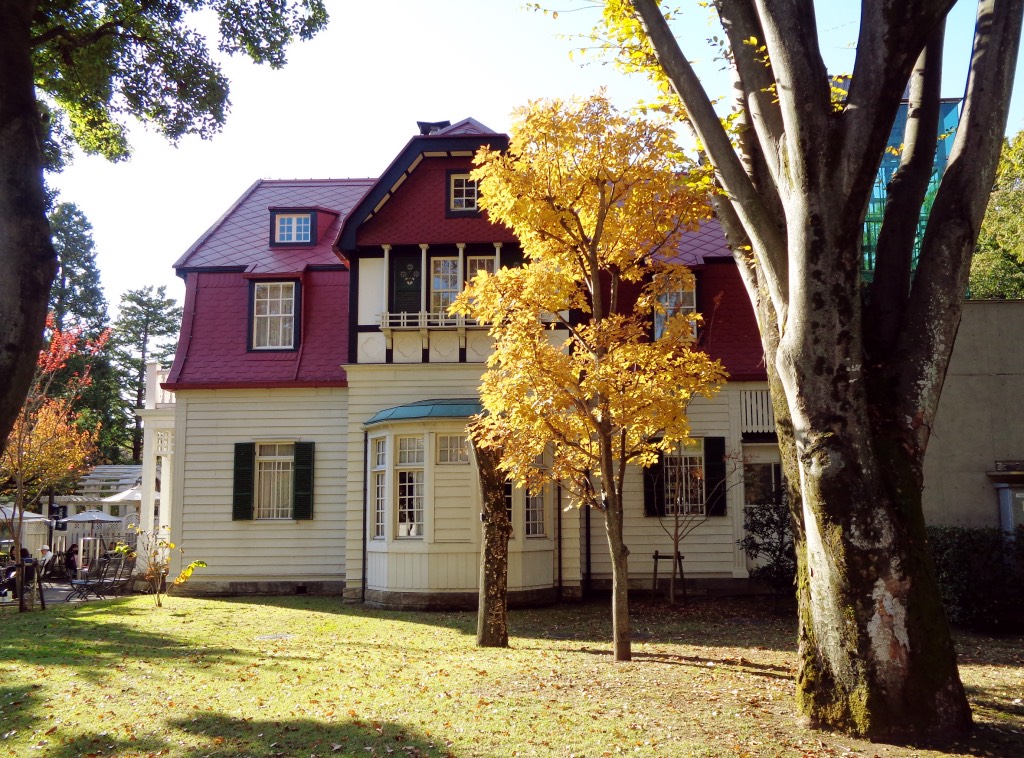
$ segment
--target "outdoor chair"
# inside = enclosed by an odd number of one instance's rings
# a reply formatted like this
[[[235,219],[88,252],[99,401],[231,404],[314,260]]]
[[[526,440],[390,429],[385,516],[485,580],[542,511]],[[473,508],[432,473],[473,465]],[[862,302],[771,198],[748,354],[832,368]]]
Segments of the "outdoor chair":
[[[54,581],[63,575],[63,556],[58,555],[52,558],[40,569],[40,582],[46,587],[50,589],[54,589]]]
[[[106,559],[100,559],[93,562],[89,567],[87,575],[82,579],[74,578],[70,579],[71,591],[65,599],[67,601],[74,599],[86,600],[91,594],[100,600],[104,597],[102,593],[112,562]]]
[[[117,564],[115,569],[108,569],[108,576],[100,590],[101,594],[108,595],[112,595],[125,594],[127,590],[134,571],[136,560],[135,556],[111,561]]]

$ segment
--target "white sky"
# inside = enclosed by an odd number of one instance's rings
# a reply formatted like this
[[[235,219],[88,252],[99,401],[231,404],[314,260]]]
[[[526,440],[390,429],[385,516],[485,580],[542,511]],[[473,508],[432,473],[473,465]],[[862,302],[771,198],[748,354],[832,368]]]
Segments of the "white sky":
[[[457,121],[470,116],[495,130],[506,131],[512,108],[541,97],[587,96],[603,85],[621,108],[653,95],[643,77],[626,75],[594,58],[568,57],[584,43],[564,37],[588,31],[597,17],[595,8],[562,13],[555,19],[526,9],[520,0],[396,0],[368,3],[326,0],[332,17],[328,28],[310,42],[291,46],[287,67],[276,72],[240,57],[224,61],[230,81],[232,106],[225,129],[211,141],[184,138],[176,148],[142,127],[132,129],[133,156],[129,163],[110,164],[101,159],[81,156],[61,174],[50,178],[62,200],[77,203],[93,225],[103,286],[113,308],[124,291],[150,285],[167,285],[169,294],[183,301],[184,283],[173,274],[172,264],[257,178],[330,178],[378,176],[416,132],[416,121]],[[832,73],[851,71],[858,16],[853,3],[820,0],[818,23],[823,38],[822,49]],[[711,97],[725,93],[728,81],[704,40],[719,31],[710,25],[708,13],[693,0],[683,1],[695,8],[676,28]],[[962,96],[973,28],[974,3],[960,0],[948,24],[945,96]],[[1014,99],[1007,131],[1012,135],[1024,127],[1024,104],[1019,96]],[[544,5],[585,6],[581,0],[553,1]],[[1017,82],[1024,80],[1019,64]]]

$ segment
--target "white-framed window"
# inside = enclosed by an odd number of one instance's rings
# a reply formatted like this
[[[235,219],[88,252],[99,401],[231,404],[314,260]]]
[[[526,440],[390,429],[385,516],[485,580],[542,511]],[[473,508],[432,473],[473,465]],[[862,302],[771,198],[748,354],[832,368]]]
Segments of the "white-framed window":
[[[405,436],[397,438],[396,488],[397,498],[397,538],[422,538],[424,534],[424,436]]]
[[[275,215],[274,234],[274,242],[278,244],[295,244],[310,243],[312,239],[312,213],[279,213]]]
[[[785,501],[787,496],[781,464],[774,462],[745,462],[743,467],[744,479],[744,501],[746,505],[762,505],[780,500]]]
[[[374,505],[374,514],[372,539],[386,539],[386,516],[388,504],[387,481],[387,438],[382,437],[372,440],[372,448],[373,452],[371,477],[372,485],[372,494]]]
[[[666,312],[656,312],[654,318],[654,339],[660,339],[664,333],[667,322],[671,317],[680,314],[690,314],[696,311],[695,289],[670,291],[658,297],[659,302],[664,308]],[[691,328],[695,327],[695,323],[691,321]]]
[[[256,478],[254,512],[254,519],[292,519],[292,502],[294,467],[294,444],[289,442],[266,442],[256,444],[255,474]]]
[[[440,257],[431,259],[431,313],[446,315],[448,308],[455,300],[461,289],[458,273],[459,257]]]
[[[449,178],[449,211],[477,211],[477,182],[467,174],[451,174]]]
[[[467,435],[437,435],[437,462],[440,464],[469,464],[469,445]]]
[[[512,479],[506,479],[504,486],[504,494],[507,517],[510,524],[513,524],[513,501],[515,488]],[[514,529],[510,534],[510,538],[514,537]]]
[[[706,497],[703,446],[703,439],[696,444],[676,447],[673,451],[664,454],[665,498],[665,515],[704,515],[706,511]]]
[[[495,256],[491,255],[486,256],[476,255],[468,255],[466,259],[466,266],[465,279],[469,283],[476,275],[482,271],[492,275],[496,272],[495,263]]]
[[[525,502],[525,537],[546,537],[545,520],[545,500],[544,489],[533,492],[527,492]]]
[[[254,284],[252,331],[252,347],[257,350],[266,349],[290,349],[295,347],[295,313],[297,286],[295,282],[259,282]]]

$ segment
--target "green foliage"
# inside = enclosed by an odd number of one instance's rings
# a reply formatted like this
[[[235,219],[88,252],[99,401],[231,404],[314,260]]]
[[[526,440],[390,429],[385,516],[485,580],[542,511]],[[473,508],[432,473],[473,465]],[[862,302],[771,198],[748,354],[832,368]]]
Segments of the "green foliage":
[[[744,528],[746,536],[737,542],[748,558],[759,561],[758,565],[750,569],[750,578],[770,588],[779,596],[792,592],[796,574],[796,560],[790,512],[783,492],[780,488],[771,496],[757,503],[746,505],[744,511]]]
[[[90,222],[74,203],[59,203],[48,216],[59,267],[51,292],[49,306],[58,330],[80,329],[80,347],[88,340],[96,340],[108,327],[107,302],[104,295],[96,262],[96,251]],[[120,386],[122,380],[112,363],[109,351],[93,352],[81,350],[71,357],[54,381],[54,390],[59,394],[61,388],[75,377],[90,373],[92,382],[83,389],[75,405],[80,421],[90,428],[99,428],[97,442],[100,460],[119,463],[132,442],[128,426],[132,420],[121,397]]]
[[[107,303],[104,295],[96,262],[96,250],[90,222],[74,203],[59,203],[48,216],[54,247],[57,254],[59,267],[50,295],[50,310],[54,315],[55,325],[62,330],[72,326],[82,326],[89,337],[97,337],[107,326]]]
[[[1024,132],[1020,132],[1010,140],[1004,140],[995,183],[979,236],[972,265],[969,288],[970,297],[978,299],[1024,299]]]
[[[278,68],[286,62],[285,49],[295,39],[308,40],[327,24],[327,13],[323,0],[181,0],[177,2],[47,0],[36,5],[30,43],[33,50],[36,86],[46,101],[47,155],[50,166],[61,165],[69,134],[85,152],[117,161],[129,157],[126,116],[144,120],[173,142],[188,133],[208,138],[223,126],[229,104],[227,80],[212,55],[206,36],[194,28],[195,12],[209,10],[216,13],[220,35],[219,50],[230,54],[243,53],[256,62]]]
[[[1012,536],[996,528],[928,527],[928,537],[944,604],[950,621],[959,626],[977,631],[1008,633],[1024,632],[1024,525]]]
[[[122,297],[119,315],[113,329],[114,360],[119,370],[128,425],[135,424],[131,434],[132,461],[141,463],[142,435],[141,422],[131,409],[143,407],[145,398],[146,364],[152,361],[164,361],[172,354],[183,311],[175,300],[167,296],[165,285],[155,289],[150,286],[126,292]]]

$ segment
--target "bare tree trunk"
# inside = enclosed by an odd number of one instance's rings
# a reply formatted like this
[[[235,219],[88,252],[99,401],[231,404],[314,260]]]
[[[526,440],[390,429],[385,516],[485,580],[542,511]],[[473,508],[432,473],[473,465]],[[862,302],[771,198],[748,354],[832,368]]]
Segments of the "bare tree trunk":
[[[30,22],[36,3],[25,0],[11,0],[0,4],[0,378],[0,451],[2,449],[29,387],[42,337],[51,283],[56,273],[57,259],[52,245],[46,216],[40,118],[35,98],[30,27]]]
[[[604,512],[607,537],[610,551],[612,574],[612,610],[613,632],[613,650],[615,661],[631,661],[631,640],[628,595],[628,559],[629,551],[623,540],[623,517],[621,501],[617,500],[614,494],[608,493],[606,508]]]
[[[478,611],[477,645],[483,647],[508,647],[507,575],[508,569],[508,545],[511,529],[505,502],[505,476],[498,467],[501,457],[500,449],[493,447],[480,447],[474,439],[474,445],[483,504],[483,532]]]

